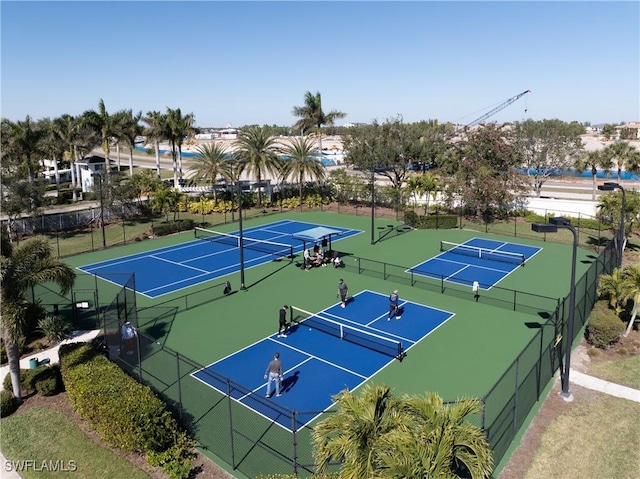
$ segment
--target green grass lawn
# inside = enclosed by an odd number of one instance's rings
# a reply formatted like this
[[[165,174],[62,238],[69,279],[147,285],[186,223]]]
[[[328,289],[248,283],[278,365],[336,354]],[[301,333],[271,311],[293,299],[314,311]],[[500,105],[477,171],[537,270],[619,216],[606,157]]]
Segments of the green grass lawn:
[[[589,365],[588,369],[588,373],[601,379],[605,380],[636,389],[640,389],[640,356],[635,356],[617,360],[599,362]]]
[[[595,398],[581,401],[570,407],[549,426],[542,436],[540,446],[524,479],[589,478],[603,478],[632,479],[637,478],[640,470],[640,451],[638,447],[640,440],[640,403],[617,398],[600,393],[594,393]]]
[[[42,407],[34,408],[1,420],[2,437],[2,450],[8,461],[34,461],[25,463],[19,473],[22,479],[58,477],[65,474],[64,469],[69,477],[80,477],[84,479],[141,479],[151,477],[127,460],[95,443],[69,418],[59,411]],[[3,471],[7,466],[3,464]],[[57,467],[58,471],[52,470]]]

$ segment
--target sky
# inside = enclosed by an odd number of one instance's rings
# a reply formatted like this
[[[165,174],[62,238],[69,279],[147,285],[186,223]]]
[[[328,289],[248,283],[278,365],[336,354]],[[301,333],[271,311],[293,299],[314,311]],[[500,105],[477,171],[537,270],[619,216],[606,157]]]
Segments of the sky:
[[[126,108],[144,113],[179,107],[183,114],[193,113],[196,127],[295,124],[292,108],[304,105],[305,92],[320,93],[325,114],[335,109],[348,115],[335,124],[381,122],[399,117],[405,122],[428,120],[466,124],[528,89],[532,91],[488,119],[496,122],[551,119],[599,124],[640,121],[640,1],[586,1],[471,1],[325,1],[231,1],[103,1],[0,1],[1,116],[13,121],[79,114],[97,108],[101,98],[110,114]]]

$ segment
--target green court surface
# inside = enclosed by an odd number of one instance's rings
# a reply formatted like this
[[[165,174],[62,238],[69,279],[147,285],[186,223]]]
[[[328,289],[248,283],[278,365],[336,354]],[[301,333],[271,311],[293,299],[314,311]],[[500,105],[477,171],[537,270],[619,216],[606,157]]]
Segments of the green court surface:
[[[304,271],[298,267],[302,259],[300,254],[291,262],[283,259],[245,270],[245,291],[240,291],[240,274],[236,273],[220,279],[231,281],[234,294],[222,296],[222,285],[201,285],[153,299],[137,295],[139,330],[157,339],[159,343],[200,365],[208,365],[276,332],[278,327],[278,311],[283,304],[292,305],[311,311],[319,311],[335,304],[338,281],[342,277],[349,286],[350,295],[365,290],[388,294],[395,289],[399,290],[400,298],[455,313],[454,317],[412,348],[402,362],[396,360],[372,378],[371,383],[390,385],[396,394],[423,394],[428,391],[436,392],[446,401],[472,396],[481,398],[487,394],[532,339],[542,330],[545,343],[553,342],[556,332],[553,327],[545,323],[559,300],[567,295],[570,288],[571,246],[462,230],[410,230],[371,245],[371,218],[319,212],[315,213],[287,213],[245,221],[245,228],[287,219],[324,225],[363,230],[361,234],[333,243],[333,249],[339,251],[346,265],[342,270],[329,267]],[[461,243],[476,236],[507,242],[532,245],[543,248],[522,267],[517,268],[496,286],[505,290],[515,290],[543,297],[536,312],[536,301],[529,299],[529,308],[525,312],[483,301],[482,293],[476,302],[470,288],[458,287],[456,294],[441,293],[436,281],[429,287],[395,279],[405,267],[411,267],[439,254],[440,240]],[[145,251],[193,240],[192,231],[68,258],[67,263],[77,266]],[[387,279],[378,274],[359,273],[360,258],[396,265]],[[118,288],[101,280],[83,277],[88,291],[96,281],[101,301],[115,297]],[[220,396],[200,385],[190,385],[201,406],[221,400]],[[588,256],[596,253],[579,248],[576,278],[580,278],[593,263]],[[171,397],[176,384],[168,371],[165,379],[158,378],[156,386]],[[208,452],[219,457],[228,456],[215,449],[228,447],[212,436]],[[374,239],[392,222],[376,219]],[[256,375],[262,374],[270,358],[254,366]],[[170,371],[176,365],[156,354],[158,360],[168,363],[162,367]],[[229,233],[238,229],[236,224],[219,228]],[[497,417],[500,410],[486,410],[487,417]],[[539,358],[535,355],[521,358],[534,364]],[[184,411],[191,416],[197,417],[205,411]],[[213,432],[201,430],[201,442]],[[287,360],[285,355],[282,359],[286,370]],[[513,389],[503,392],[510,397]],[[239,475],[243,468],[232,472]]]

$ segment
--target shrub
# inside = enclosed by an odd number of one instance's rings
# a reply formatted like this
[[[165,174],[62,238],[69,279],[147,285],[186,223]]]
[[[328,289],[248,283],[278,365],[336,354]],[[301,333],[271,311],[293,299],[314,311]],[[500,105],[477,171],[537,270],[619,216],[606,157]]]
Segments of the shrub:
[[[168,223],[163,223],[157,224],[153,226],[152,231],[154,236],[162,236],[171,234],[176,233],[182,231],[186,231],[194,229],[194,221],[191,219],[186,219]]]
[[[5,417],[11,415],[18,407],[18,402],[10,390],[4,390],[0,392],[0,417]]]
[[[38,326],[37,331],[42,332],[48,341],[53,342],[59,342],[69,337],[70,327],[62,317],[55,315],[48,315],[38,321]]]
[[[35,389],[33,380],[35,374],[37,370],[25,369],[20,369],[20,382],[21,390],[23,395],[28,395],[34,392]],[[11,378],[11,374],[7,374],[3,381],[3,389],[7,391],[12,391],[13,387]]]
[[[598,348],[605,349],[617,342],[624,331],[624,324],[613,311],[599,307],[597,303],[590,315],[585,332],[585,336],[588,343]]]
[[[36,369],[33,378],[33,383],[37,393],[42,396],[52,396],[58,394],[62,389],[62,382],[60,373],[60,369],[58,365],[52,365],[52,366]]]

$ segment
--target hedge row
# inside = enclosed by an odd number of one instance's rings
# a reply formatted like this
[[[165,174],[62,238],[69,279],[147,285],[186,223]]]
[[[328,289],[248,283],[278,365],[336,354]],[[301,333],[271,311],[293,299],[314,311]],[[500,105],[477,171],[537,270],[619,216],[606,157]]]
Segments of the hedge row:
[[[153,235],[156,236],[162,236],[171,234],[176,233],[182,231],[186,231],[194,229],[195,224],[192,219],[185,219],[169,223],[165,223],[155,224],[152,229]]]
[[[71,404],[79,415],[90,423],[91,427],[101,434],[103,440],[113,446],[129,451],[144,453],[152,466],[162,466],[165,473],[173,479],[189,478],[195,443],[182,431],[164,404],[149,387],[141,385],[102,355],[91,345],[83,343],[62,345],[59,350],[62,376]]]
[[[456,228],[457,226],[458,219],[456,215],[419,215],[413,211],[406,211],[404,217],[404,223],[409,226],[419,229],[449,229]]]

